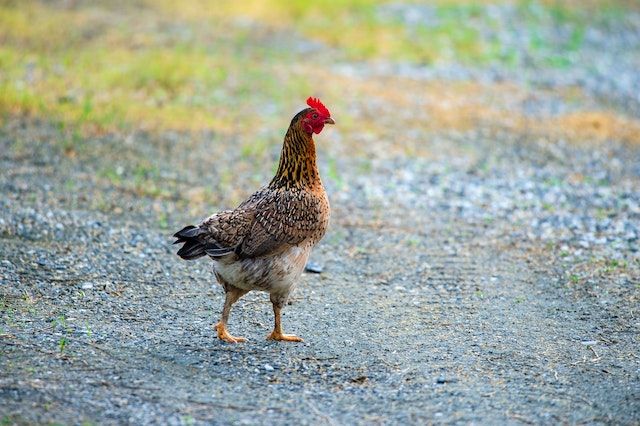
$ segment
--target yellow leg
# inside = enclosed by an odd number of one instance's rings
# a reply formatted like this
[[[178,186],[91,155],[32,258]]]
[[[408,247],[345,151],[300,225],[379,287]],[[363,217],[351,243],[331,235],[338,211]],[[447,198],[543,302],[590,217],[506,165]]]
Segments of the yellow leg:
[[[299,342],[303,342],[303,339],[297,336],[284,334],[282,333],[281,320],[281,306],[278,304],[272,301],[275,319],[275,324],[274,329],[267,337],[268,340],[286,341]]]
[[[222,313],[221,320],[216,324],[215,329],[216,329],[218,338],[229,343],[247,342],[247,338],[233,336],[228,332],[227,327],[228,319],[231,308],[234,303],[244,295],[248,291],[227,285],[226,289],[225,300]]]

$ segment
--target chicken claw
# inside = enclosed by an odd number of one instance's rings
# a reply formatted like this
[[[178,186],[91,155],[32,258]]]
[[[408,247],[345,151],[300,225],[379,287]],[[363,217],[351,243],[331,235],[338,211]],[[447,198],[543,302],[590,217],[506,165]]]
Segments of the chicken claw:
[[[301,338],[295,335],[287,334],[283,334],[274,330],[267,336],[267,340],[285,341],[298,342],[302,342],[305,341]]]
[[[219,322],[215,326],[217,333],[218,338],[229,343],[236,343],[245,342],[248,340],[243,337],[238,337],[230,335],[225,325]]]

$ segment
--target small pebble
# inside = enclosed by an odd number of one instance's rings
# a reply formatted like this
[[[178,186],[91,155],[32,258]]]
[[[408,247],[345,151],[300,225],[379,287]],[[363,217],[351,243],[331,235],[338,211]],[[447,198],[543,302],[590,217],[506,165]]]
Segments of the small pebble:
[[[316,262],[312,261],[308,261],[305,267],[305,272],[315,273],[319,274],[323,272],[323,266]]]

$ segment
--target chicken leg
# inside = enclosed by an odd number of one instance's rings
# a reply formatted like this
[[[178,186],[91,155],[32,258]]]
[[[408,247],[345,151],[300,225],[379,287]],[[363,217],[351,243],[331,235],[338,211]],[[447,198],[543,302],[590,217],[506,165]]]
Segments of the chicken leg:
[[[271,302],[272,300],[275,321],[274,330],[267,336],[267,340],[286,341],[299,342],[303,342],[303,339],[295,335],[283,334],[281,324],[281,310],[284,303],[282,299],[271,296]]]
[[[216,329],[218,338],[229,343],[247,342],[247,339],[243,337],[235,337],[228,333],[227,326],[228,318],[232,305],[249,291],[228,285],[225,285],[225,300],[221,317],[221,320],[216,324],[215,329]]]

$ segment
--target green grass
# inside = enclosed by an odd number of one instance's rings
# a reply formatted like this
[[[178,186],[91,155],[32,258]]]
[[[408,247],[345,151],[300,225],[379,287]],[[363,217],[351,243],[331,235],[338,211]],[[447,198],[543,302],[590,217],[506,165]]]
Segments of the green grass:
[[[61,337],[58,342],[58,349],[60,353],[63,353],[66,347],[68,342],[66,338],[65,337]]]
[[[546,62],[551,66],[568,66],[560,58],[565,53],[578,51],[583,43],[586,23],[620,19],[619,10],[625,10],[625,2],[592,2],[589,6],[563,3],[526,0],[506,2],[443,1],[416,3],[420,6],[433,9],[436,19],[432,22],[415,25],[407,25],[399,19],[380,13],[380,6],[394,1],[344,0],[340,1],[272,0],[265,7],[265,2],[258,0],[249,0],[239,3],[231,3],[219,8],[213,16],[247,16],[278,28],[290,28],[305,36],[342,50],[349,58],[357,60],[380,58],[426,63],[454,61],[474,64],[496,62],[511,64],[516,60],[517,53],[507,46],[503,46],[482,36],[477,27],[495,28],[506,23],[497,21],[487,13],[484,3],[515,3],[519,14],[528,25],[528,29],[532,36],[531,50],[559,50]],[[558,45],[558,41],[538,36],[541,28],[550,26],[565,26],[571,29],[570,35]]]
[[[127,170],[127,169],[120,167],[107,166],[98,171],[98,177],[105,180],[111,185],[128,192],[134,193],[140,196],[145,196],[153,198],[170,198],[172,193],[162,187],[162,182],[159,171],[156,166],[150,164],[149,160],[145,159],[139,159],[136,165]],[[107,209],[110,206],[100,206],[100,210]],[[158,223],[163,224],[160,218]]]
[[[80,151],[87,132],[97,133],[118,130],[213,130],[221,133],[251,135],[262,126],[273,126],[272,118],[292,109],[292,99],[303,99],[310,94],[330,94],[339,99],[345,88],[328,86],[323,79],[332,71],[325,67],[337,60],[387,60],[420,63],[459,62],[480,66],[495,62],[513,67],[520,62],[520,53],[513,48],[482,37],[476,26],[494,27],[499,24],[486,11],[483,2],[440,0],[432,4],[437,19],[428,25],[408,26],[398,20],[379,13],[379,7],[390,1],[348,0],[287,0],[224,2],[214,6],[203,0],[143,0],[137,3],[98,1],[65,6],[61,3],[22,0],[0,2],[0,118],[18,114],[45,118],[71,129],[60,143],[67,153]],[[539,53],[548,67],[565,68],[573,65],[566,53],[579,51],[583,43],[586,25],[593,15],[600,19],[619,19],[625,9],[616,2],[598,4],[595,12],[567,6],[559,2],[515,1],[532,35],[530,50]],[[270,38],[277,33],[312,40],[334,48],[305,56]],[[537,34],[539,29],[549,25],[568,26],[571,30],[560,45]],[[267,154],[264,147],[244,145],[243,154],[262,162]],[[248,26],[237,23],[248,18],[258,26]],[[270,114],[261,114],[266,105]]]
[[[277,0],[269,2],[269,6],[264,8],[264,2],[251,0],[222,7],[219,13],[225,15],[249,16],[260,21],[279,28],[289,28],[304,36],[341,50],[348,58],[357,60],[379,58],[427,63],[450,59],[453,54],[459,59],[473,61],[482,59],[486,55],[485,47],[478,37],[477,31],[467,24],[467,20],[480,15],[482,8],[470,2],[466,4],[441,4],[436,6],[438,21],[436,25],[428,27],[407,28],[403,22],[386,17],[380,13],[378,7],[390,1],[373,2],[364,0],[349,0],[337,1],[321,0],[312,2],[300,0]]]
[[[100,15],[105,20],[112,16],[109,10],[83,8],[59,9],[36,2],[0,4],[0,40],[5,41],[0,47],[0,111],[3,115],[17,113],[42,117],[68,124],[72,127],[97,131],[137,128],[145,130],[166,129],[191,130],[205,129],[231,130],[229,124],[248,112],[235,107],[235,100],[246,97],[249,108],[267,100],[281,101],[293,93],[310,91],[300,78],[278,80],[268,62],[278,60],[287,63],[288,52],[269,48],[251,49],[250,30],[218,31],[213,34],[201,24],[185,24],[185,30],[191,39],[168,35],[159,29],[137,30],[135,26],[100,25]],[[161,27],[167,17],[152,9],[145,12],[151,23]],[[73,135],[64,143],[66,151],[76,148],[80,137]],[[266,65],[254,57],[258,53],[268,58]],[[124,19],[135,19],[133,12],[125,10]]]

